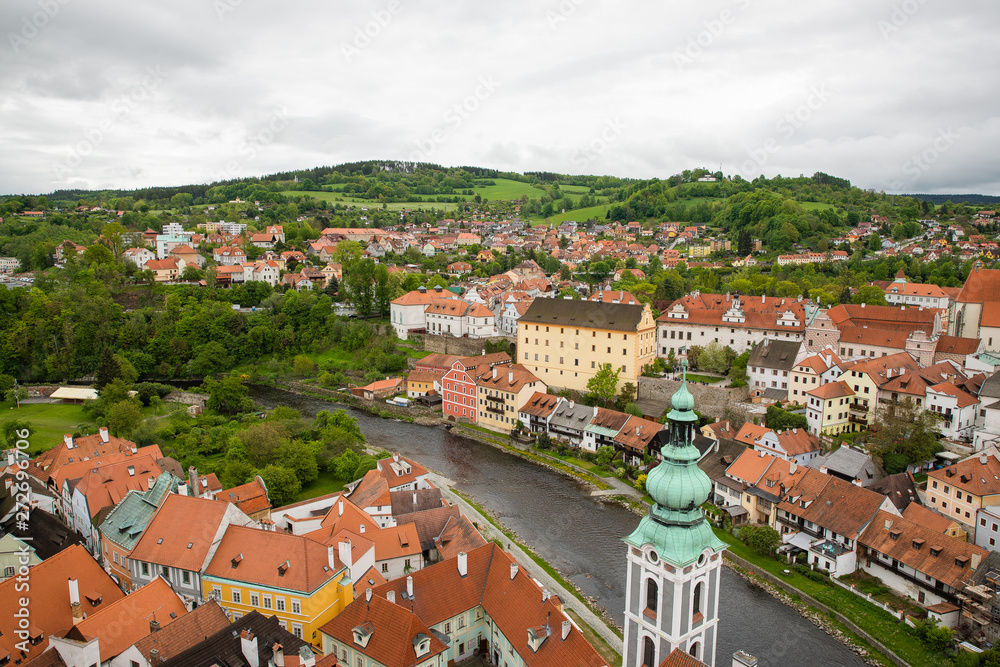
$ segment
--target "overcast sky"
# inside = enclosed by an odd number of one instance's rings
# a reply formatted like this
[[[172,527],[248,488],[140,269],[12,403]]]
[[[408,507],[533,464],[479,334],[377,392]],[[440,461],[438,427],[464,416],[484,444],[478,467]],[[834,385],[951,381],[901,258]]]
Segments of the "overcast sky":
[[[892,192],[1000,193],[1000,39],[1000,4],[993,0],[708,1],[507,0],[503,2],[260,0],[1,0],[0,13],[0,193],[45,192],[60,188],[124,188],[195,183],[359,160],[384,158],[503,169],[662,178],[700,166],[746,177],[830,173],[861,187]]]

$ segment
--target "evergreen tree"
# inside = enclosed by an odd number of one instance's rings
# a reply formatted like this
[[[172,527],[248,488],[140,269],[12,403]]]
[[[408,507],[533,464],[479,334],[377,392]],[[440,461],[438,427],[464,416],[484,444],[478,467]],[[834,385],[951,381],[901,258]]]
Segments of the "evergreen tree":
[[[110,349],[106,346],[102,353],[97,367],[95,371],[95,386],[98,391],[118,378],[120,374],[120,370]]]

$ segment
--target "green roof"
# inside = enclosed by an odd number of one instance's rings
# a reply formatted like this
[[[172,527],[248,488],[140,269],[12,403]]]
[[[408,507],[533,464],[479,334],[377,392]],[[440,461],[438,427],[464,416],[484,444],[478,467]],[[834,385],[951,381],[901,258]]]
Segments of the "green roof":
[[[668,442],[662,443],[664,430],[657,435],[661,442],[662,461],[649,474],[646,481],[646,489],[655,503],[636,529],[624,541],[637,549],[651,544],[660,558],[677,567],[685,567],[695,562],[706,549],[716,552],[723,550],[726,545],[714,533],[700,507],[710,497],[712,484],[706,473],[697,466],[701,452],[693,445],[694,427],[698,417],[693,413],[694,405],[693,397],[687,389],[685,380],[672,399],[673,408],[668,416],[670,423]]]
[[[162,501],[169,492],[178,490],[178,481],[168,472],[163,472],[146,492],[130,491],[106,517],[99,527],[101,534],[124,549],[132,549],[138,541]]]

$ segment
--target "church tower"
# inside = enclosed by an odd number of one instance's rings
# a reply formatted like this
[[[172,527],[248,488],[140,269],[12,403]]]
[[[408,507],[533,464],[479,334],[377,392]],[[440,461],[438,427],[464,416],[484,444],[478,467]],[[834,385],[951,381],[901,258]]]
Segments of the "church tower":
[[[700,507],[710,496],[711,480],[697,465],[700,451],[693,444],[698,418],[694,411],[694,400],[686,385],[686,369],[681,387],[671,398],[672,409],[668,416],[669,430],[659,432],[662,460],[648,475],[645,487],[655,503],[635,531],[624,540],[628,546],[628,554],[623,667],[657,666],[674,650],[679,649],[714,667],[717,637],[720,578],[724,544],[714,533]]]

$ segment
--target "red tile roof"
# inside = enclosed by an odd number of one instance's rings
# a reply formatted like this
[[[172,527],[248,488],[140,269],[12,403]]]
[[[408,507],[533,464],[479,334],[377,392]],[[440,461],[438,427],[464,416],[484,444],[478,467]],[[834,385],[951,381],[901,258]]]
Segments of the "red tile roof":
[[[940,533],[945,533],[956,523],[948,517],[942,515],[927,507],[916,502],[910,502],[902,512],[903,517],[912,522],[920,524]]]
[[[847,396],[852,396],[855,392],[843,381],[836,381],[822,385],[806,392],[809,395],[822,399],[828,399],[839,398]]]
[[[156,649],[160,658],[167,660],[189,648],[193,639],[211,636],[230,625],[226,612],[214,600],[205,603],[163,627],[160,631],[150,634],[136,643],[136,649],[152,664],[149,651]]]
[[[89,615],[72,629],[66,637],[86,641],[99,639],[100,659],[102,664],[119,655],[134,644],[151,634],[150,622],[156,620],[162,626],[168,626],[187,613],[184,603],[164,579],[158,578],[133,593],[106,606],[102,605],[97,612]]]
[[[995,456],[985,456],[985,463],[980,462],[980,457],[970,458],[950,466],[928,472],[928,477],[966,492],[978,497],[1000,494],[1000,463]]]
[[[82,612],[90,615],[124,598],[125,594],[82,545],[74,545],[31,568],[30,588],[19,591],[17,577],[11,577],[0,583],[0,627],[0,657],[7,653],[11,658],[11,664],[21,657],[21,651],[14,646],[21,641],[16,634],[20,620],[13,615],[15,610],[22,608],[21,599],[27,597],[30,620],[29,631],[41,640],[35,645],[29,645],[25,657],[29,659],[44,652],[49,647],[48,636],[53,635],[63,637],[73,626],[68,579],[76,578]]]
[[[266,487],[260,477],[256,476],[251,482],[219,492],[215,495],[215,500],[229,502],[235,505],[248,516],[269,509],[271,505],[268,498]]]
[[[217,531],[223,520],[230,504],[207,499],[170,493],[166,497],[130,554],[131,559],[165,565],[191,571],[200,571],[204,566]]]
[[[328,582],[344,569],[335,547],[332,554],[334,563],[330,563],[330,553],[327,547],[307,537],[249,527],[231,525],[227,529],[211,561],[205,571],[206,575],[258,585],[310,594]]]

